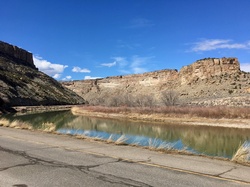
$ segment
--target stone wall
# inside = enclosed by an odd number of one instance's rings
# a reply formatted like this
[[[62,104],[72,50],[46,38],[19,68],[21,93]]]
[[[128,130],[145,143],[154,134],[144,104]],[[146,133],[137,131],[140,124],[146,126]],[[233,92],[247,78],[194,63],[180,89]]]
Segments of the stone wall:
[[[36,69],[36,68],[33,61],[33,57],[32,53],[29,52],[16,46],[0,41],[0,55],[3,56],[7,57],[11,59],[15,62],[23,65],[28,66],[34,69]]]

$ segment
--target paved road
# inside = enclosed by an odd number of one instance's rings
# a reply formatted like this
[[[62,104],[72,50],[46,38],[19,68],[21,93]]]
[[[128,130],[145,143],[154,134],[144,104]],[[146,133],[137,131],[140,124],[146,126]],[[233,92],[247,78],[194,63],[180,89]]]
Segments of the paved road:
[[[229,162],[216,160],[194,156],[174,155],[164,154],[145,149],[128,146],[118,146],[101,142],[93,142],[64,135],[47,134],[42,132],[22,130],[0,127],[0,187],[16,186],[23,187],[28,186],[32,187],[49,186],[99,186],[183,186],[243,186],[250,185],[250,167],[242,166]]]

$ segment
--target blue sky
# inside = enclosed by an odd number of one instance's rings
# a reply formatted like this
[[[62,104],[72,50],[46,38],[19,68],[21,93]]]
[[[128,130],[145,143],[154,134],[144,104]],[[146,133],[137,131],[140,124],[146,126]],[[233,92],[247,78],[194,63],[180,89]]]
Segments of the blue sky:
[[[36,66],[42,71],[59,80],[79,80],[98,77],[102,77],[140,73],[164,69],[179,69],[183,66],[188,65],[199,59],[210,57],[237,57],[241,63],[241,69],[250,72],[250,19],[250,0],[140,0],[26,0],[0,0],[0,40],[16,45],[33,53]]]

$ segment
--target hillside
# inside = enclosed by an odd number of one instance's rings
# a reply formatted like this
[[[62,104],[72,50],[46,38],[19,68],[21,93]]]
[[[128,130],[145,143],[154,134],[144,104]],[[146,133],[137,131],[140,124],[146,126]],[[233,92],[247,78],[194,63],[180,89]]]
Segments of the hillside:
[[[52,105],[75,104],[80,104],[85,103],[83,99],[75,93],[68,89],[64,87],[54,79],[39,71],[35,66],[33,62],[33,58],[32,54],[22,49],[12,45],[0,41],[0,108],[13,106],[36,105]]]
[[[240,64],[237,58],[205,58],[197,61],[190,65],[182,67],[179,72],[176,70],[163,70],[141,74],[121,76],[109,77],[101,79],[63,82],[62,84],[66,87],[72,90],[84,98],[91,104],[100,104],[112,106],[119,105],[128,105],[128,103],[132,102],[138,105],[146,105],[153,102],[154,105],[162,105],[162,93],[170,91],[178,98],[178,102],[175,104],[202,105],[215,105],[238,106],[250,106],[250,73],[247,73],[240,70]]]

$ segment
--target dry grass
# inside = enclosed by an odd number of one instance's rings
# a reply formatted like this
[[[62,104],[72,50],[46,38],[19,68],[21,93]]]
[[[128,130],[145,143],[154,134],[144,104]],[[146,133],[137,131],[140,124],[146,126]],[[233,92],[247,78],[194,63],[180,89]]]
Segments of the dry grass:
[[[29,129],[29,130],[33,129],[32,125],[26,122],[24,122],[19,120],[16,120],[12,121],[9,125],[9,127],[13,128],[22,129]]]
[[[150,138],[148,141],[148,148],[151,150],[164,151],[168,151],[175,150],[174,145],[176,145],[169,142],[162,142],[158,139],[154,138]]]
[[[21,129],[25,129],[32,130],[33,128],[32,124],[22,121],[18,120],[15,120],[11,121],[5,118],[1,118],[0,121],[0,126],[8,127],[12,128]],[[38,129],[46,132],[55,132],[56,128],[55,124],[51,123],[43,123],[41,127]]]
[[[53,123],[45,122],[47,123],[43,123],[41,129],[42,130],[46,132],[54,132],[56,129],[56,125]]]
[[[10,125],[10,121],[8,119],[4,118],[0,119],[0,126],[8,127]]]
[[[111,134],[107,140],[107,143],[114,143],[113,136],[113,134]]]
[[[157,139],[153,138],[150,138],[148,141],[148,148],[154,150],[152,149],[156,149],[158,147],[158,143]]]
[[[239,148],[235,154],[232,159],[232,161],[234,161],[242,163],[249,162],[250,156],[250,142],[244,142]]]
[[[24,122],[19,120],[15,120],[11,121],[5,118],[1,118],[0,121],[0,126],[9,127],[19,129],[29,129],[29,130],[33,129],[32,125],[26,122]]]
[[[127,145],[126,140],[127,142],[127,139],[125,135],[121,135],[115,142],[116,145]]]
[[[73,113],[81,113],[81,110],[87,110],[90,112],[114,113],[128,113],[149,114],[164,114],[165,116],[172,117],[183,117],[181,116],[190,117],[199,117],[206,118],[219,119],[223,118],[232,119],[238,118],[243,119],[250,119],[250,107],[238,107],[216,106],[211,107],[189,106],[177,106],[155,107],[115,107],[93,106],[86,106],[88,107],[82,106],[84,107],[73,107],[72,110]]]

